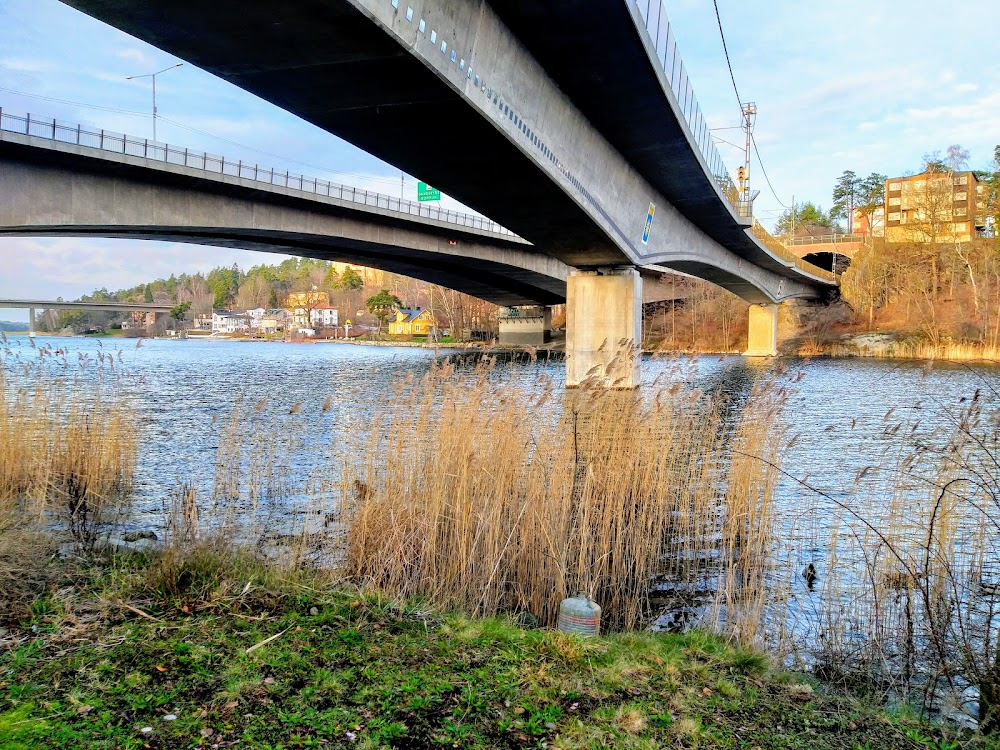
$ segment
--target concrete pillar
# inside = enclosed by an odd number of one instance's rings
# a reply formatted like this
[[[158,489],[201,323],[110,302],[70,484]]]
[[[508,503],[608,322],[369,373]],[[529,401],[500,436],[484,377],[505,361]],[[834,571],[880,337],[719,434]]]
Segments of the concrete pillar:
[[[604,387],[633,388],[639,384],[639,348],[641,341],[642,311],[642,281],[637,269],[631,268],[600,273],[595,271],[575,271],[570,274],[567,285],[566,320],[566,387],[575,387],[588,380]]]
[[[766,305],[750,305],[749,312],[748,346],[744,356],[767,357],[777,356],[777,341],[778,305],[774,304]]]
[[[549,343],[551,336],[551,308],[542,306],[510,307],[499,317],[499,345],[508,345],[537,346]]]
[[[29,317],[28,336],[35,336],[35,323],[36,319],[35,314],[35,308],[29,308]]]

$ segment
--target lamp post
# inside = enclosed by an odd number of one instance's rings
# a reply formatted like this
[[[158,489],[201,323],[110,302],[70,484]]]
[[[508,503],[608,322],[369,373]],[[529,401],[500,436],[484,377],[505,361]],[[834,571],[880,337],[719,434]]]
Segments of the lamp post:
[[[148,77],[152,79],[153,119],[153,140],[156,141],[157,139],[156,125],[157,121],[156,91],[156,76],[174,68],[181,67],[184,63],[178,63],[153,73],[126,77],[126,80],[130,80]]]

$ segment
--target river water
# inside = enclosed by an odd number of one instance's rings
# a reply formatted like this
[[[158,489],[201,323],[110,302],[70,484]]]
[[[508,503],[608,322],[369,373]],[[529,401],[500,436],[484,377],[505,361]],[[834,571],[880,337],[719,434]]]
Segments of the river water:
[[[137,482],[139,496],[152,500],[182,479],[212,475],[221,419],[230,415],[238,393],[251,405],[266,399],[268,412],[286,412],[299,403],[304,429],[313,436],[305,450],[330,447],[325,437],[337,427],[363,428],[366,405],[388,398],[394,379],[408,372],[421,377],[435,358],[434,351],[418,348],[357,346],[344,344],[289,344],[201,340],[143,340],[138,348],[133,340],[42,337],[38,345],[69,351],[69,374],[75,374],[80,354],[93,358],[101,351],[113,354],[134,383],[142,424],[143,454]],[[799,436],[783,458],[783,468],[791,475],[808,479],[812,486],[836,494],[851,486],[858,471],[879,459],[882,449],[896,443],[884,436],[887,412],[919,411],[926,426],[941,418],[936,407],[955,404],[991,383],[1000,385],[1000,366],[866,359],[783,360],[779,365],[801,373],[782,414],[788,434]],[[776,366],[775,362],[737,357],[702,356],[678,359],[643,358],[642,379],[648,383],[658,376],[685,380],[693,387],[738,398],[747,396],[757,374]],[[544,375],[561,384],[564,371],[561,361],[514,365],[512,375],[531,385]],[[37,352],[26,337],[10,336],[8,362],[38,360]],[[329,397],[327,412],[320,411]]]
[[[201,495],[212,493],[212,479],[220,446],[245,438],[226,431],[235,404],[252,417],[257,405],[274,420],[267,427],[280,433],[293,418],[297,436],[287,447],[282,481],[295,483],[330,460],[348,442],[366,439],[368,408],[389,398],[394,381],[409,372],[418,377],[427,371],[436,355],[427,349],[324,344],[287,344],[202,340],[144,340],[139,347],[132,339],[37,338],[38,345],[68,351],[66,373],[88,372],[78,366],[79,356],[94,358],[101,352],[114,353],[117,366],[128,372],[128,387],[137,400],[142,451],[136,474],[136,525],[151,524],[162,512],[163,502],[184,482],[192,483]],[[789,533],[800,533],[804,524],[813,530],[790,548],[790,570],[822,560],[825,526],[801,519],[802,513],[825,513],[834,508],[803,502],[802,480],[834,500],[849,503],[857,491],[856,478],[866,467],[880,464],[899,447],[898,422],[926,431],[948,426],[949,408],[1000,382],[996,366],[871,359],[751,360],[740,357],[699,356],[680,360],[643,358],[642,369],[644,383],[658,377],[685,381],[693,387],[725,395],[737,401],[747,397],[757,375],[780,366],[796,374],[781,416],[788,436],[798,436],[782,458],[783,475],[777,490],[777,506]],[[559,362],[515,364],[502,375],[531,387],[544,377],[561,384],[564,366]],[[7,365],[38,360],[38,352],[26,337],[8,338]],[[245,420],[246,430],[262,429],[259,417]],[[666,612],[660,624],[670,625],[672,614]],[[60,374],[58,365],[48,364],[54,377]],[[811,596],[802,583],[798,596]]]

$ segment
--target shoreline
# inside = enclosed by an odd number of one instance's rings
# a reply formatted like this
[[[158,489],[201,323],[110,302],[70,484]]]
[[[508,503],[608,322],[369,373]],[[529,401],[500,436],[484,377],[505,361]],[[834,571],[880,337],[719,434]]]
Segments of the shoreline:
[[[764,653],[700,629],[681,634],[641,632],[615,633],[589,639],[534,626],[524,613],[481,619],[379,595],[318,569],[281,567],[203,543],[188,550],[104,557],[51,558],[38,572],[40,581],[72,581],[72,588],[58,592],[41,585],[20,603],[31,606],[27,617],[5,617],[0,636],[9,656],[0,658],[0,694],[9,700],[0,711],[0,732],[10,747],[101,748],[269,746],[285,745],[294,736],[300,747],[464,747],[494,750],[548,746],[567,748],[610,747],[804,747],[833,750],[849,747],[912,748],[914,734],[942,748],[950,737],[973,749],[989,747],[989,737],[901,713],[809,675],[785,670]]]
[[[905,361],[969,363],[967,362],[1000,363],[1000,352],[973,344],[954,343],[937,346],[898,338],[898,334],[876,334],[864,333],[836,343],[805,345],[799,343],[797,349],[780,350],[776,358],[829,359],[875,359]],[[215,337],[198,335],[183,338],[171,337],[152,337],[153,340],[198,340],[272,344],[323,344],[394,348],[413,348],[433,350],[450,350],[454,353],[515,353],[532,351],[549,356],[564,354],[564,339],[538,346],[488,344],[484,342],[435,342],[341,339],[265,339],[245,337]],[[641,355],[658,356],[700,356],[743,357],[743,352],[713,349],[695,350],[675,350],[645,347],[641,351]],[[69,336],[48,332],[36,332],[34,338],[122,339],[131,341],[133,337],[74,334]],[[28,332],[5,331],[4,335],[28,337]],[[136,341],[150,337],[135,337]]]

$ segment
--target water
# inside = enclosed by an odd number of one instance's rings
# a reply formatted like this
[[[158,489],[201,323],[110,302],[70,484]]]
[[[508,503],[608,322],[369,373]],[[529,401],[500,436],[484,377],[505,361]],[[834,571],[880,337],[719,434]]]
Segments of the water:
[[[267,414],[282,415],[301,403],[298,419],[309,440],[301,448],[298,466],[306,466],[327,453],[331,441],[364,430],[367,407],[389,397],[395,379],[408,372],[418,378],[425,373],[436,355],[427,349],[323,344],[293,344],[200,340],[144,340],[138,348],[132,339],[37,338],[38,345],[69,351],[67,373],[87,373],[76,365],[79,353],[95,358],[98,352],[113,353],[129,374],[141,421],[142,455],[136,480],[139,500],[158,501],[182,480],[211,478],[221,432],[240,393],[248,409],[265,399]],[[798,436],[783,458],[783,470],[836,497],[844,497],[861,469],[882,460],[882,452],[899,443],[885,428],[902,418],[922,418],[922,430],[941,423],[940,405],[954,405],[992,383],[999,383],[1000,368],[982,365],[863,359],[784,360],[781,364],[803,374],[794,386],[782,415],[788,436]],[[758,372],[774,368],[773,362],[732,357],[704,356],[681,360],[645,358],[642,365],[644,383],[659,376],[685,380],[693,387],[731,397],[736,403],[746,398]],[[527,387],[546,375],[559,385],[564,374],[561,362],[514,365],[513,377],[521,377]],[[37,361],[38,355],[26,337],[11,336],[9,363]],[[782,480],[782,493],[789,502],[803,489],[788,477]],[[329,408],[325,413],[320,410],[329,396]],[[64,370],[50,365],[54,375]]]
[[[74,372],[85,378],[93,368],[79,368],[77,358],[112,352],[130,374],[126,385],[137,401],[142,452],[137,466],[135,527],[155,526],[161,520],[163,503],[184,482],[193,483],[200,497],[211,496],[217,455],[234,441],[252,442],[262,434],[284,439],[271,468],[280,476],[274,487],[278,506],[303,494],[307,478],[335,464],[337,455],[368,437],[370,408],[390,397],[400,377],[412,372],[415,380],[427,372],[436,355],[427,349],[355,346],[343,344],[286,344],[201,340],[136,341],[39,337],[38,345],[69,352],[65,368],[52,359],[47,366],[54,377]],[[758,374],[785,366],[797,377],[780,416],[791,446],[784,452],[776,502],[781,532],[792,541],[783,550],[791,574],[811,563],[821,566],[829,540],[827,519],[837,511],[837,502],[850,506],[859,491],[856,477],[867,467],[883,463],[900,444],[899,429],[929,432],[948,425],[947,407],[957,407],[961,400],[997,384],[1000,370],[994,366],[860,359],[785,360],[781,362],[705,356],[679,360],[643,359],[643,382],[659,378],[686,381],[691,387],[727,396],[735,405],[746,399]],[[767,616],[784,620],[780,628],[815,636],[820,593],[809,589],[804,580],[791,580],[792,600]],[[559,387],[564,372],[561,362],[514,364],[500,375],[532,388],[547,377]],[[25,337],[10,337],[8,363],[37,361],[38,352]],[[691,621],[709,591],[695,592],[689,607],[664,613],[660,624]],[[240,401],[244,434],[229,433],[230,415]],[[818,492],[829,496],[817,503]],[[820,583],[827,572],[820,568]]]

